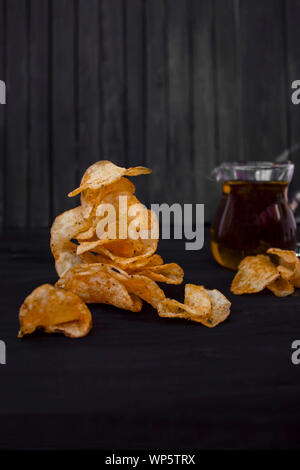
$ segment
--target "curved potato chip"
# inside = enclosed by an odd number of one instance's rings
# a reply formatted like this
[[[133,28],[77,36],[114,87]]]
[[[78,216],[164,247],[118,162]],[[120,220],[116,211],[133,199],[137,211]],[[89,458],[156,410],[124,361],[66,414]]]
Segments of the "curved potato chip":
[[[76,266],[66,272],[64,276],[56,283],[56,287],[62,288],[77,294],[85,303],[103,303],[108,304],[135,312],[141,311],[142,303],[140,299],[134,295],[130,295],[126,287],[116,277],[111,275],[111,272],[107,269],[107,265],[98,264],[84,264]]]
[[[167,264],[154,266],[147,265],[140,270],[137,270],[139,274],[146,276],[155,281],[160,282],[164,282],[164,283],[177,285],[181,284],[183,280],[184,272],[182,268],[178,264],[174,263]]]
[[[247,293],[256,293],[261,291],[279,277],[279,273],[275,265],[271,262],[269,257],[265,255],[258,255],[256,256],[249,256],[244,258],[238,267],[238,271],[233,280],[231,286],[231,290],[234,294],[239,295]]]
[[[280,274],[281,278],[287,281],[289,281],[293,279],[295,271],[295,268],[294,270],[290,270],[290,269],[284,266],[279,265],[278,267],[277,265],[277,269]]]
[[[172,318],[182,318],[198,322],[210,328],[214,327],[221,323],[229,316],[231,304],[227,298],[222,293],[217,290],[210,290],[203,288],[205,287],[191,284],[187,284],[185,288],[185,303],[183,304],[173,299],[164,299],[158,306],[158,314],[163,317]]]
[[[175,318],[190,319],[196,321],[200,321],[196,319],[197,316],[195,312],[194,308],[188,306],[188,305],[181,303],[174,299],[166,298],[158,304],[157,309],[159,316],[166,318]]]
[[[87,230],[89,227],[88,222],[83,219],[80,206],[65,212],[56,217],[52,225],[51,230],[50,248],[54,257],[56,270],[59,276],[63,275],[66,271],[75,265],[79,264],[82,262],[76,253],[77,246],[73,243],[71,241],[79,231]]]
[[[185,298],[184,303],[190,307],[199,311],[199,315],[207,317],[211,312],[212,307],[210,298],[206,290],[203,286],[200,286],[192,284],[185,284]]]
[[[70,292],[55,288],[49,284],[44,284],[35,289],[25,300],[19,311],[20,331],[17,337],[22,337],[27,334],[31,334],[37,329],[41,328],[47,333],[59,332],[63,333],[67,336],[75,338],[81,337],[87,335],[91,329],[92,325],[92,319],[91,314],[88,308],[77,295]]]
[[[294,285],[298,284],[296,271],[297,271],[299,261],[294,251],[288,250],[284,250],[276,248],[271,248],[266,251],[270,254],[277,256],[279,265],[277,267],[278,271],[279,271],[282,278],[287,281],[291,281]]]
[[[284,297],[290,295],[294,292],[294,287],[292,283],[287,280],[283,278],[279,278],[267,285],[267,288],[273,292],[277,297]]]
[[[88,218],[94,215],[97,208],[107,194],[114,192],[115,193],[121,193],[134,194],[135,190],[135,185],[131,181],[124,177],[121,177],[120,179],[99,189],[87,189],[82,191],[81,196],[81,201],[82,213],[84,218]]]
[[[295,287],[300,288],[300,261],[298,258],[295,271],[294,276],[292,281]]]
[[[298,259],[294,251],[288,250],[284,250],[277,248],[269,248],[267,251],[268,254],[270,254],[278,256],[280,265],[292,270],[294,270],[295,266],[297,263]]]
[[[150,257],[156,251],[157,247],[157,240],[153,240],[149,239],[150,240],[144,240],[144,252],[136,256],[130,257],[129,258],[117,256],[105,247],[105,245],[99,246],[97,248],[97,253],[107,257],[115,264],[121,266],[124,270],[127,266],[131,266],[133,263],[138,262],[142,259],[146,259]]]
[[[230,312],[231,303],[221,292],[215,289],[213,290],[204,289],[210,298],[211,302],[211,311],[208,316],[203,319],[202,323],[207,327],[212,328],[216,326],[225,320],[229,316]]]
[[[111,275],[123,283],[127,289],[129,293],[134,294],[144,300],[155,308],[156,308],[160,301],[161,301],[166,297],[163,291],[156,283],[156,282],[149,278],[138,274],[128,274],[127,272],[108,265],[107,268],[110,271]]]
[[[142,174],[147,174],[151,173],[151,170],[145,167],[136,167],[127,169],[116,165],[109,161],[102,160],[95,163],[88,168],[84,174],[81,181],[80,186],[68,194],[69,197],[72,197],[87,189],[98,189],[102,187],[112,183],[117,180],[126,175],[130,176],[134,176]]]

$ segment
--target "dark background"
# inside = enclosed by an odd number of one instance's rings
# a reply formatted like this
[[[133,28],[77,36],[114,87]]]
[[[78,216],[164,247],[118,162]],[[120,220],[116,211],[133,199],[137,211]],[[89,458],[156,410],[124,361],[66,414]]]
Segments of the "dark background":
[[[291,82],[300,78],[300,0],[0,0],[0,78],[7,84],[7,105],[0,105],[0,153],[1,163],[0,227],[47,227],[57,214],[79,202],[67,198],[67,193],[77,185],[85,168],[98,159],[109,159],[124,166],[147,165],[153,169],[153,176],[138,178],[137,190],[144,202],[192,202],[205,203],[206,220],[211,220],[219,196],[215,185],[205,178],[215,165],[225,160],[273,159],[286,148],[300,141],[300,107],[291,104]],[[298,181],[300,187],[300,171],[296,169]]]

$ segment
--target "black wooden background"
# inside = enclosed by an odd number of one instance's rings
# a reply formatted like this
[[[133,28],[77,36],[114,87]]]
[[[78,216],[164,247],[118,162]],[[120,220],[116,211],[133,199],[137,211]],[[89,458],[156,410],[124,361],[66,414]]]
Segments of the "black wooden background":
[[[144,202],[205,202],[206,219],[210,220],[216,208],[218,193],[216,186],[205,178],[218,162],[234,160],[272,159],[286,148],[300,141],[300,107],[291,104],[291,82],[300,78],[300,0],[0,0],[0,78],[7,84],[7,105],[0,105],[0,154],[1,162],[0,227],[47,227],[55,215],[77,203],[65,195],[78,184],[80,176],[88,165],[99,159],[109,159],[124,166],[147,165],[153,169],[153,176],[139,177],[138,190]]]

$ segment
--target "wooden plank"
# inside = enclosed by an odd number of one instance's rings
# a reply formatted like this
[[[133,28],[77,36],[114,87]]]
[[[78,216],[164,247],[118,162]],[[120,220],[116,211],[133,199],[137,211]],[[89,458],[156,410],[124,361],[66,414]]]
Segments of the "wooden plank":
[[[74,30],[75,22],[74,3],[67,0],[53,0],[50,2],[52,19],[52,32],[51,30],[52,43],[51,47],[52,51],[52,135],[53,187],[53,207],[55,215],[74,206],[79,201],[67,198],[67,193],[76,187],[78,183],[77,172],[77,166],[75,132],[75,102],[74,81],[76,74],[74,76],[74,61],[75,57],[74,44]]]
[[[166,184],[169,184],[170,169],[168,167],[167,157],[168,145],[168,113],[167,74],[167,55],[166,32],[167,19],[166,14],[165,3],[160,0],[153,0],[150,2],[146,2],[146,72],[145,76],[146,90],[146,105],[145,109],[146,117],[146,138],[145,156],[146,166],[149,166],[153,171],[148,184],[149,201],[153,203],[166,202]]]
[[[240,29],[241,35],[239,40],[243,46],[241,60],[242,80],[243,136],[244,154],[245,160],[272,160],[287,147],[286,95],[283,30],[282,19],[282,4],[280,0],[271,0],[267,2],[240,0]]]
[[[127,118],[126,122],[127,132],[127,156],[128,166],[145,165],[145,116],[146,112],[145,105],[145,62],[146,58],[145,41],[146,30],[145,25],[145,2],[142,0],[133,0],[125,3],[126,9],[125,13],[126,17],[126,34],[125,38],[126,54],[126,111]],[[140,176],[133,179],[136,189],[137,194],[143,202],[147,202],[148,197],[147,190],[147,185],[149,181],[149,176]]]
[[[190,107],[191,103],[190,88],[189,38],[188,34],[189,24],[189,20],[187,4],[187,0],[168,0],[168,69],[169,115],[169,151],[167,156],[168,160],[169,172],[172,172],[172,178],[169,178],[168,183],[165,188],[168,193],[168,200],[174,199],[176,194],[177,202],[191,202],[193,196],[190,181],[192,173],[191,135],[190,134]]]
[[[285,20],[286,41],[287,55],[287,65],[286,84],[288,108],[289,140],[289,145],[292,147],[300,144],[300,105],[296,105],[292,103],[291,96],[294,91],[291,87],[293,81],[300,80],[300,49],[299,51],[300,35],[299,21],[300,15],[300,0],[290,0],[289,2],[285,2],[286,11]],[[290,191],[291,196],[296,191],[300,191],[300,149],[291,154],[290,158],[296,163],[294,178]],[[298,221],[300,221],[299,209],[297,212]]]
[[[0,103],[0,170],[1,168],[0,175],[0,230],[4,227],[4,223],[5,193],[4,183],[5,179],[4,177],[5,167],[5,121],[6,105]],[[0,80],[5,82],[6,78],[5,63],[5,52],[6,30],[5,17],[6,19],[6,5],[4,0],[0,0]]]
[[[206,221],[210,221],[214,216],[219,200],[219,195],[218,186],[207,179],[212,169],[217,165],[217,141],[216,116],[216,97],[215,93],[216,87],[214,80],[215,69],[214,56],[215,52],[213,39],[215,34],[214,25],[214,17],[213,4],[204,0],[192,0],[191,6],[192,52],[192,69],[193,73],[192,80],[193,106],[193,168],[191,173],[195,186],[195,202],[205,204],[205,217]]]
[[[242,152],[243,148],[242,144],[241,99],[240,53],[240,46],[238,38],[239,32],[239,3],[235,0],[228,0],[225,2],[218,2],[215,9],[215,37],[216,59],[216,91],[217,111],[218,133],[218,154],[220,162],[227,161],[238,161],[243,159]]]
[[[5,214],[7,227],[23,227],[27,225],[28,193],[28,135],[27,131],[28,87],[28,72],[27,13],[25,0],[11,0],[7,9],[7,46],[6,50],[7,70],[6,78],[7,82],[7,100],[6,111],[7,119],[6,152],[6,171],[5,200],[7,204],[7,209]]]
[[[127,146],[126,123],[125,116],[126,112],[125,105],[125,91],[126,87],[125,80],[124,32],[124,2],[121,0],[102,0],[102,26],[102,79],[103,101],[103,158],[124,166],[127,166]]]
[[[81,177],[88,166],[97,161],[102,159],[101,152],[101,111],[102,107],[101,98],[101,83],[100,79],[101,65],[101,45],[99,41],[100,35],[99,27],[100,15],[100,4],[99,0],[79,0],[78,9],[78,29],[79,33],[78,44],[78,77],[79,81],[78,90],[78,136],[79,140],[78,145],[78,156],[79,176]]]
[[[48,4],[47,0],[31,0],[30,7],[30,20],[29,43],[30,56],[29,59],[29,78],[30,76],[29,89],[30,102],[29,105],[29,128],[30,170],[29,211],[29,225],[32,227],[48,227],[50,220],[50,212],[49,163],[49,81],[48,53],[49,55],[48,42],[49,35],[48,24]]]

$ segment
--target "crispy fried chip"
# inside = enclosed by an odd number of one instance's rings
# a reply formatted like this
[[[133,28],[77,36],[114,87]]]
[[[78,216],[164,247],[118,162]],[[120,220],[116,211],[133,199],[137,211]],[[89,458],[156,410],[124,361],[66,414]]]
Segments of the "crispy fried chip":
[[[298,282],[297,278],[299,276],[297,272],[299,264],[298,265],[299,261],[294,251],[287,250],[283,250],[276,248],[271,248],[266,252],[276,256],[278,260],[278,264],[277,268],[281,276],[284,280],[289,281],[297,287]]]
[[[151,170],[145,167],[136,167],[127,169],[116,165],[109,161],[102,160],[95,163],[88,168],[83,176],[79,187],[69,193],[68,197],[72,197],[87,189],[91,189],[95,190],[108,185],[118,180],[123,176],[134,176],[142,174],[147,174],[151,173]]]
[[[147,265],[140,270],[138,270],[138,273],[158,282],[163,282],[169,284],[173,284],[177,285],[182,283],[184,274],[183,270],[178,264],[174,263],[167,264],[154,266]]]
[[[187,284],[185,288],[185,303],[183,304],[173,299],[168,298],[162,301],[158,306],[158,313],[161,317],[172,318],[182,318],[198,322],[210,328],[214,327],[221,323],[229,316],[231,304],[227,298],[222,293],[217,290],[210,290],[203,288],[205,287],[191,284]]]
[[[129,292],[136,295],[150,304],[155,308],[157,308],[158,304],[166,297],[162,289],[157,285],[155,281],[145,276],[137,274],[129,274],[125,271],[108,266],[107,268],[110,270],[111,275],[123,283]]]
[[[111,193],[124,194],[134,194],[135,190],[135,186],[131,181],[124,177],[121,177],[120,179],[99,189],[87,189],[82,191],[81,196],[81,200],[82,214],[84,218],[88,218],[94,215],[97,208],[101,203],[106,196]]]
[[[63,275],[66,271],[75,265],[82,263],[81,258],[76,254],[77,246],[71,241],[79,231],[88,230],[89,228],[88,222],[83,219],[80,206],[78,206],[57,216],[51,228],[51,234],[50,247],[55,260],[55,264],[56,270],[59,276]]]
[[[206,288],[206,292],[210,298],[211,302],[211,311],[209,315],[203,319],[203,324],[206,326],[211,328],[216,326],[225,320],[229,316],[231,304],[229,300],[219,291],[215,289],[213,290],[207,290]]]
[[[300,288],[300,261],[298,258],[295,271],[293,279],[293,283],[295,287]]]
[[[292,283],[287,280],[283,278],[279,278],[267,285],[267,288],[273,292],[277,297],[284,297],[290,295],[294,292],[294,287]]]
[[[296,265],[298,260],[296,255],[294,251],[287,250],[283,250],[278,248],[271,248],[267,250],[268,255],[269,254],[278,256],[280,265],[285,267],[291,270],[294,270],[295,266]]]
[[[190,307],[187,305],[177,301],[176,299],[166,298],[158,304],[157,309],[159,316],[166,318],[177,318],[188,319],[196,321],[199,321],[197,314],[195,312],[194,308]]]
[[[81,337],[87,335],[91,329],[92,325],[92,319],[91,314],[88,308],[77,295],[71,292],[65,291],[54,287],[49,284],[44,284],[35,289],[25,300],[19,311],[20,330],[18,337],[33,333],[35,330],[40,328],[49,333],[58,332],[64,333],[67,336],[75,338]]]
[[[239,295],[247,293],[254,293],[262,291],[269,284],[274,281],[279,277],[279,273],[275,265],[271,262],[269,257],[265,255],[258,255],[256,256],[249,256],[243,259],[238,268],[238,271],[233,280],[231,286],[231,290],[234,294]]]
[[[125,285],[114,276],[113,277],[110,266],[98,263],[96,264],[84,264],[76,266],[66,272],[64,276],[56,283],[56,287],[63,288],[73,292],[79,296],[85,303],[104,303],[135,312],[141,311],[142,303],[138,297],[129,293]]]
[[[195,309],[199,310],[202,316],[207,317],[211,312],[212,307],[210,297],[208,294],[206,289],[202,286],[191,284],[186,284],[185,287],[185,301],[184,299],[185,304]]]

